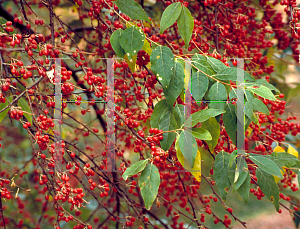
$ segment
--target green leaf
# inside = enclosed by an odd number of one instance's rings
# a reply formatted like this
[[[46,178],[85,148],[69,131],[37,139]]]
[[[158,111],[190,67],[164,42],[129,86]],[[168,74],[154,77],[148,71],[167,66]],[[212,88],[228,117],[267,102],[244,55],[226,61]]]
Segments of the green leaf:
[[[228,80],[237,81],[237,74],[244,73],[244,79],[247,81],[255,81],[255,79],[248,73],[241,69],[239,69],[239,73],[237,68],[224,68],[224,69],[218,72],[217,74],[213,75],[213,77],[219,80]]]
[[[214,109],[203,109],[205,110],[201,110],[192,114],[191,115],[186,121],[186,123],[190,123],[191,120],[192,122],[192,126],[194,126],[200,122],[203,122],[207,120],[211,117],[214,117],[226,112],[224,110]]]
[[[219,60],[209,56],[207,56],[206,55],[207,61],[210,65],[214,71],[218,73],[218,72],[228,68],[224,63]]]
[[[131,59],[130,56],[136,55],[141,48],[143,47],[145,39],[145,35],[141,29],[135,26],[132,26],[122,31],[120,38],[120,44],[121,46],[124,50],[129,59]]]
[[[27,113],[32,113],[29,105],[28,102],[24,98],[21,98],[18,100],[18,106],[20,106],[22,108],[23,111],[26,111],[24,112],[24,115],[27,119],[32,124],[32,115],[31,114],[27,114]],[[26,114],[25,112],[27,112]]]
[[[111,36],[110,38],[110,42],[113,49],[117,55],[118,57],[123,58],[125,54],[125,52],[123,48],[121,47],[120,42],[120,38],[123,30],[121,29],[117,29],[119,30],[114,31]]]
[[[239,189],[246,179],[249,174],[248,169],[247,163],[246,163],[245,159],[240,157],[241,158],[238,158],[237,172],[239,173],[237,180],[234,181],[233,188],[233,193]]]
[[[278,177],[281,179],[283,179],[283,176],[281,172],[280,173],[280,169],[277,164],[267,157],[259,155],[251,154],[249,154],[249,157],[261,170],[265,171],[265,172]]]
[[[225,129],[228,135],[234,144],[236,145],[236,141],[237,125],[236,107],[235,105],[231,104],[226,104],[225,108],[225,112],[226,112],[223,116],[223,124],[224,122]]]
[[[245,94],[247,101],[245,104],[245,108],[244,111],[247,116],[256,124],[258,124],[258,119],[256,115],[254,113],[254,107],[252,103],[252,102],[254,98],[253,94],[251,92],[247,91],[245,91]]]
[[[208,64],[207,58],[206,58],[203,56],[199,54],[195,54],[192,59],[192,64],[200,70],[206,74],[210,75],[214,75],[215,73],[215,72],[209,63]]]
[[[254,113],[254,108],[251,102],[247,101],[245,104],[245,106],[244,111],[247,116],[248,117],[256,124],[258,124],[258,119]]]
[[[228,164],[230,156],[231,155],[224,151],[220,151],[222,152],[218,153],[215,159],[213,170],[214,172],[214,177],[215,181],[220,193],[223,200],[225,201],[226,199],[226,197],[230,187],[230,183],[228,177]]]
[[[121,12],[125,14],[131,18],[131,19],[142,20],[148,21],[150,24],[151,22],[143,9],[140,4],[133,0],[116,0],[116,2],[115,2]]]
[[[152,128],[158,128],[161,118],[162,114],[167,110],[166,113],[169,110],[167,105],[167,101],[165,99],[160,101],[155,105],[153,112],[151,116],[150,124]]]
[[[239,173],[237,171],[237,166],[236,162],[233,162],[231,166],[230,167],[228,163],[228,172],[227,170],[228,175],[228,179],[231,185],[233,185],[235,181],[238,177]]]
[[[196,73],[192,74],[191,82],[192,90],[192,94],[193,98],[197,101],[201,101],[206,92],[208,88],[209,81],[207,76],[200,72],[194,72]]]
[[[279,210],[279,190],[278,186],[275,181],[274,176],[271,175],[265,171],[260,168],[257,168],[256,171],[257,182],[260,188],[265,195],[266,196],[269,198],[274,205],[277,211]]]
[[[299,162],[299,159],[293,155],[285,152],[276,153],[278,152],[273,152],[270,156],[273,161],[281,168],[284,167],[291,168]]]
[[[299,228],[300,220],[300,218],[298,216],[300,215],[300,211],[298,210],[299,211],[295,211],[293,215],[295,218],[293,220],[296,227],[297,228]]]
[[[273,101],[277,100],[276,99],[274,95],[270,89],[266,87],[261,85],[259,88],[253,88],[249,87],[246,89],[252,92],[252,93],[257,94],[257,95],[269,100]]]
[[[180,135],[178,140],[179,146],[181,151],[184,156],[184,158],[188,161],[189,165],[193,168],[195,163],[195,159],[197,155],[198,146],[196,141],[195,138],[190,131],[182,131]]]
[[[149,164],[143,171],[139,179],[139,186],[142,198],[143,198],[145,206],[147,210],[151,210],[150,209],[153,203],[157,196],[160,183],[160,176],[159,172],[157,168],[154,164]]]
[[[175,64],[169,86],[165,88],[163,88],[164,93],[169,107],[172,108],[174,104],[174,103],[180,94],[184,86],[184,69],[180,63],[175,61]]]
[[[229,100],[236,99],[237,97],[237,89],[234,89],[234,88],[230,91],[229,96]]]
[[[208,100],[210,100],[209,107],[210,108],[219,109],[223,110],[226,102],[227,100],[227,93],[226,89],[224,85],[218,82],[212,85],[213,86],[209,89],[208,96]]]
[[[237,155],[237,150],[235,150],[230,154],[229,163],[229,167],[233,167],[232,166],[236,159]]]
[[[248,203],[250,190],[250,182],[251,180],[249,172],[248,171],[247,176],[244,182],[239,188],[238,190],[237,188],[237,191],[243,199],[246,205]]]
[[[130,177],[133,176],[139,172],[143,171],[146,166],[148,162],[148,160],[143,160],[139,161],[132,165],[128,168],[125,171],[122,176],[124,180],[127,180],[129,176]]]
[[[170,48],[169,48],[165,46],[157,46],[152,52],[150,56],[151,68],[151,69],[163,86],[165,88],[169,86],[173,73],[173,69],[175,66],[174,56]]]
[[[7,114],[9,110],[9,108],[7,108],[7,109],[0,113],[0,124],[1,122]],[[7,106],[8,105],[8,101],[4,102],[6,103],[0,103],[0,110],[1,110]]]
[[[269,111],[266,105],[260,100],[256,98],[255,97],[252,101],[252,103],[255,110],[256,108],[256,110],[265,114],[269,115]]]
[[[188,48],[190,40],[191,39],[194,26],[194,20],[191,14],[191,13],[187,7],[183,6],[182,10],[179,17],[177,21],[177,25],[178,27],[179,33],[183,39],[185,43],[185,47]]]
[[[176,104],[172,109],[168,108],[166,100],[160,100],[156,105],[152,114],[150,123],[152,128],[158,128],[164,131],[169,131],[177,129],[179,129],[182,125],[184,121],[184,107],[185,106]],[[170,148],[176,137],[176,133],[174,132],[165,132],[167,133],[163,133],[163,140],[160,142],[162,149],[167,150]]]
[[[263,85],[271,90],[273,90],[279,93],[281,92],[275,87],[264,79],[258,79],[258,81],[257,79],[253,85],[260,86],[258,85]]]
[[[165,9],[162,15],[161,21],[160,24],[160,32],[161,34],[168,28],[174,24],[178,18],[182,10],[182,7],[180,2],[178,2],[170,5]]]
[[[209,147],[212,153],[217,144],[219,139],[220,133],[220,125],[217,121],[215,117],[211,117],[200,125],[202,126],[200,127],[204,128],[210,132],[212,138],[211,140],[207,140],[206,142]]]
[[[192,131],[191,132],[194,137],[201,140],[211,140],[212,138],[212,136],[208,130],[204,128],[192,128]],[[186,130],[187,131],[189,131],[188,127]]]

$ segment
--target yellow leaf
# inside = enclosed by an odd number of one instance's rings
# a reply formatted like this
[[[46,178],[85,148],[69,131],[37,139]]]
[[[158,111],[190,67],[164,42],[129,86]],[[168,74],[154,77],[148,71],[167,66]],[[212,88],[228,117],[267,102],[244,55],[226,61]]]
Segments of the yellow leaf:
[[[147,51],[145,52],[149,55],[151,55],[152,51],[150,44],[147,40],[148,39],[145,39],[144,44],[142,48],[142,50]]]
[[[287,152],[288,153],[293,155],[298,158],[298,152],[291,146],[289,146]]]
[[[184,156],[181,151],[179,147],[179,143],[176,139],[175,148],[177,152],[177,156],[178,160],[184,168],[190,172],[196,179],[196,180],[200,182],[201,180],[201,154],[199,150],[197,151],[197,155],[195,159],[195,163],[193,168],[192,169],[187,160],[185,160]],[[192,172],[193,171],[195,172]]]
[[[133,59],[129,60],[127,55],[125,53],[124,58],[125,60],[131,70],[132,73],[134,73],[136,68],[137,55],[132,56],[132,58]]]
[[[251,127],[248,127],[247,129],[248,133],[247,137],[249,137],[251,134],[253,130]]]
[[[282,152],[286,152],[285,151],[282,147],[278,146],[276,146],[273,151],[274,152],[278,153]]]

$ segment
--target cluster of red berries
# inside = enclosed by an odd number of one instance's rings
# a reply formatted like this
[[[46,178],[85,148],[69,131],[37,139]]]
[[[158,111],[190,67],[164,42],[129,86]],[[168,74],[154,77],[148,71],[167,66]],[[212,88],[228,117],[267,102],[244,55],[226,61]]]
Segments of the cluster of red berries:
[[[0,91],[0,103],[5,103],[6,101],[6,99]]]
[[[140,66],[146,66],[150,61],[150,57],[148,53],[145,52],[147,51],[141,50],[137,53],[137,59],[136,64]]]
[[[23,116],[23,111],[22,110],[18,110],[14,109],[10,111],[10,117],[13,119],[20,120]]]
[[[40,114],[37,118],[38,123],[40,128],[47,131],[48,130],[50,129],[48,128],[53,128],[55,125],[53,121],[53,119],[49,118],[46,117],[48,116]],[[43,112],[48,114],[48,111],[46,110]]]
[[[38,144],[40,149],[43,150],[47,149],[47,144],[48,144],[50,140],[48,135],[42,135],[38,130],[35,134],[35,138],[37,139],[37,144]]]

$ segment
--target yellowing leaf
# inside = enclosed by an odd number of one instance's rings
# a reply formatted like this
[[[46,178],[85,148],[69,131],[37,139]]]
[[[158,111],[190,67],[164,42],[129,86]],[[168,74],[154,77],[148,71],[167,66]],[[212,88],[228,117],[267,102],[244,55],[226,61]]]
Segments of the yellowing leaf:
[[[150,44],[147,40],[148,39],[145,39],[144,44],[142,48],[142,50],[147,51],[145,52],[149,55],[151,55],[152,51]]]
[[[276,146],[273,151],[274,152],[278,153],[282,152],[286,152],[285,151],[282,147],[278,146]]]
[[[131,70],[132,74],[133,73],[135,72],[137,57],[137,55],[132,56],[132,58],[133,59],[129,60],[127,55],[125,53],[124,58],[125,60]]]
[[[253,131],[254,130],[250,127],[247,128],[248,133],[247,137],[249,137]]]
[[[276,184],[281,180],[279,177],[273,175],[275,180]],[[282,174],[283,176],[286,170],[284,167],[283,170],[280,170]],[[281,148],[281,147],[280,146],[280,148]]]
[[[293,155],[298,158],[298,152],[291,146],[289,146],[287,152],[288,153]]]
[[[190,167],[190,165],[187,160],[185,160],[184,156],[181,151],[179,147],[179,141],[177,140],[176,139],[175,148],[177,152],[177,156],[178,160],[184,168],[190,172],[196,179],[196,180],[200,182],[201,180],[201,154],[199,150],[198,149],[196,157],[195,159],[195,163],[193,168]],[[193,171],[195,172],[192,172]]]

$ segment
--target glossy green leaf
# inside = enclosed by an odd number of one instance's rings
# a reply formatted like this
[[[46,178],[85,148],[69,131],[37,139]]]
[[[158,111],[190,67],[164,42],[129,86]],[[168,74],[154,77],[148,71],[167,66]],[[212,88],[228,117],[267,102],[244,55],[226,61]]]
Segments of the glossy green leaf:
[[[186,121],[188,124],[191,120],[192,122],[192,126],[194,126],[200,122],[203,122],[207,120],[211,117],[214,117],[226,112],[224,110],[214,109],[205,109],[196,112],[191,115]]]
[[[227,93],[226,89],[224,85],[218,82],[217,82],[213,84],[209,90],[207,97],[209,101],[210,99],[209,108],[211,108],[223,110],[226,102],[227,100]]]
[[[133,0],[116,0],[115,2],[121,12],[125,14],[131,18],[131,19],[142,20],[148,21],[150,24],[151,22],[143,9],[140,4]]]
[[[162,15],[161,21],[160,24],[160,32],[161,34],[168,28],[174,24],[178,18],[182,10],[182,7],[180,2],[176,2],[168,6],[164,11]]]
[[[1,122],[7,114],[9,110],[9,108],[7,108],[7,109],[0,113],[0,124]],[[0,103],[0,110],[1,110],[7,106],[8,104],[7,100],[5,103]]]
[[[201,140],[212,140],[212,136],[210,132],[207,129],[203,128],[192,128],[192,131],[191,132],[194,137]],[[186,131],[189,131],[188,127]]]
[[[143,198],[145,206],[147,210],[151,210],[150,209],[157,196],[160,183],[160,176],[159,172],[157,168],[154,164],[149,164],[143,171],[139,179],[139,186],[142,198]]]
[[[213,170],[214,172],[214,177],[215,181],[220,193],[223,200],[226,200],[226,197],[231,185],[230,184],[228,177],[228,164],[230,156],[231,155],[224,151],[222,151],[218,153],[215,159]]]
[[[185,43],[185,47],[188,48],[190,40],[191,39],[194,26],[194,20],[189,9],[187,7],[183,6],[179,17],[177,21],[177,25],[178,27],[179,33],[183,39]]]
[[[229,95],[229,100],[236,99],[237,97],[237,89],[233,88],[230,92]]]
[[[249,199],[250,189],[250,182],[251,180],[249,172],[248,171],[247,176],[244,182],[239,188],[238,190],[237,188],[237,193],[239,193],[239,194],[243,199],[245,204],[247,204]]]
[[[31,113],[33,113],[32,112],[28,103],[24,98],[20,98],[18,101],[18,106],[20,106],[24,112],[24,115],[31,124],[32,124],[32,118],[33,120]],[[31,114],[27,114],[28,112],[29,113]],[[26,111],[27,113],[25,113]]]
[[[205,129],[210,132],[212,138],[211,140],[207,140],[206,142],[209,147],[209,148],[212,153],[217,144],[219,139],[220,133],[220,125],[217,121],[215,117],[210,117],[210,118],[201,124],[201,127]]]
[[[275,87],[264,79],[259,79],[255,81],[256,82],[251,85],[259,86],[262,85],[270,89],[271,90],[273,90],[279,93],[281,92]]]
[[[248,171],[248,167],[246,161],[242,158],[238,158],[237,171],[239,173],[238,178],[234,181],[233,188],[233,193],[239,189],[246,179],[249,173]]]
[[[219,72],[223,70],[228,68],[224,63],[219,60],[209,56],[207,56],[207,61],[213,69],[214,71],[218,73]]]
[[[270,89],[266,87],[261,85],[259,88],[253,88],[249,87],[246,89],[252,92],[257,95],[269,100],[274,101],[276,100],[276,98]]]
[[[163,113],[168,111],[169,109],[167,105],[167,101],[165,99],[160,101],[155,105],[153,112],[151,116],[150,124],[152,128],[158,128],[161,118],[161,117]]]
[[[256,110],[265,114],[269,115],[269,111],[267,106],[260,100],[256,98],[255,97],[252,101],[253,106]]]
[[[169,86],[173,74],[173,70],[175,66],[174,56],[170,48],[169,48],[165,46],[157,46],[152,52],[150,56],[151,68],[151,69],[163,86],[165,88]]]
[[[200,72],[194,72],[196,73],[192,74],[191,82],[192,90],[192,94],[193,98],[197,101],[201,101],[205,94],[208,88],[209,81],[207,76]]]
[[[121,46],[124,50],[129,59],[131,59],[130,57],[137,54],[139,50],[141,50],[144,45],[145,38],[145,34],[144,33],[139,27],[133,26],[128,28],[123,31],[122,32],[120,37],[120,41],[119,41]]]
[[[229,163],[229,167],[231,167],[235,161],[237,156],[237,150],[234,150],[230,155]]]
[[[167,105],[167,104],[166,100],[161,100],[161,101],[157,103],[152,114],[150,123],[152,128],[158,128],[164,131],[169,131],[173,130],[178,129],[181,127],[184,121],[184,105],[180,105],[176,104],[171,110]],[[167,150],[170,148],[176,137],[176,133],[174,132],[165,132],[167,133],[163,133],[163,140],[160,142],[162,149]]]
[[[271,175],[265,171],[260,168],[257,168],[256,171],[257,182],[260,188],[265,195],[274,205],[277,211],[279,210],[279,190],[278,186],[275,181],[274,176]]]
[[[195,54],[192,59],[192,63],[197,69],[197,71],[200,70],[206,74],[210,75],[210,76],[215,74],[215,72],[209,63],[208,64],[207,58],[202,55],[198,54]]]
[[[127,180],[129,176],[130,177],[133,176],[139,172],[143,171],[146,166],[148,162],[148,160],[143,160],[139,161],[132,165],[128,168],[125,171],[122,176],[124,180]]]
[[[293,155],[285,152],[273,152],[270,156],[273,162],[274,161],[280,168],[284,167],[291,168],[299,162],[299,159]]]
[[[258,124],[258,119],[254,113],[254,108],[251,102],[247,101],[245,104],[245,106],[244,111],[247,116],[248,117],[256,124]]]
[[[225,128],[226,131],[228,135],[234,144],[236,145],[236,141],[237,125],[236,107],[235,105],[231,104],[226,104],[224,109],[226,113],[224,113],[223,117],[223,121]]]
[[[280,173],[280,169],[276,163],[269,158],[264,156],[252,154],[249,154],[249,158],[262,170],[265,171],[265,172],[278,177],[281,179],[283,179],[283,176],[281,172]]]
[[[117,29],[119,30],[114,31],[111,36],[110,38],[110,42],[112,47],[114,51],[117,55],[118,57],[123,58],[125,54],[125,52],[123,48],[121,47],[120,42],[120,38],[123,30],[121,29]]]
[[[180,94],[184,86],[184,69],[180,63],[175,61],[175,65],[173,70],[173,74],[172,74],[169,86],[165,88],[163,88],[164,93],[169,107],[172,108],[174,104],[174,103]]]
[[[258,124],[258,119],[256,115],[254,113],[254,107],[252,102],[255,97],[254,96],[251,92],[247,91],[245,91],[245,96],[247,100],[246,104],[245,102],[245,107],[244,111],[247,116],[248,117],[256,124]]]
[[[188,162],[191,167],[194,167],[195,161],[197,154],[198,147],[195,138],[190,131],[182,131],[179,137],[178,142],[180,149],[185,158]]]
[[[219,80],[228,80],[237,81],[237,74],[244,74],[244,79],[247,81],[255,81],[255,79],[248,73],[241,69],[233,68],[225,68],[222,70],[218,71],[218,73],[213,76],[215,78]]]

